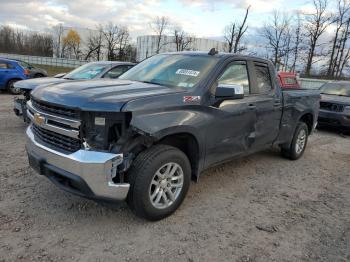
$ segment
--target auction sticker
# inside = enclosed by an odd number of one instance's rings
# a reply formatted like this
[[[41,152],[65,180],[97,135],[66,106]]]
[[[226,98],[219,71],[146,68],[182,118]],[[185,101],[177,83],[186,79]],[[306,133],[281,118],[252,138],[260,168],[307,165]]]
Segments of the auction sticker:
[[[176,72],[176,74],[183,75],[191,76],[196,77],[200,74],[200,71],[197,71],[185,69],[178,69]]]
[[[200,96],[184,96],[183,98],[183,102],[185,103],[198,102],[202,99],[201,98]]]

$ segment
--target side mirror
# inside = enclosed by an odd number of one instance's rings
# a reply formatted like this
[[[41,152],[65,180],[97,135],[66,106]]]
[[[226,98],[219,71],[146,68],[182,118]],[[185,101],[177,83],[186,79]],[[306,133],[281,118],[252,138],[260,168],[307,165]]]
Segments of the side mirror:
[[[219,83],[218,87],[217,87],[215,96],[218,98],[236,99],[240,99],[244,98],[244,89],[242,85],[225,84],[221,84]]]

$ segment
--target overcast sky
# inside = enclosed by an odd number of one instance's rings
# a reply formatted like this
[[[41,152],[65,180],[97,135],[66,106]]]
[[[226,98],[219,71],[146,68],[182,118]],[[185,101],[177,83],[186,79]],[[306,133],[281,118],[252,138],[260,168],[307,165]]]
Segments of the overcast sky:
[[[152,33],[149,24],[155,16],[168,16],[171,20],[171,22],[180,26],[187,32],[200,37],[213,37],[223,35],[223,29],[230,21],[242,17],[248,5],[252,5],[251,15],[248,22],[250,27],[260,27],[266,20],[268,15],[275,9],[285,11],[291,14],[295,9],[308,9],[310,6],[310,1],[304,0],[293,0],[289,1],[281,0],[218,0],[214,1],[206,0],[180,0],[176,1],[168,0],[77,0],[0,0],[0,24],[7,24],[21,28],[33,30],[44,30],[62,22],[66,26],[90,28],[95,28],[97,24],[111,21],[118,24],[127,25],[133,37],[139,35]]]

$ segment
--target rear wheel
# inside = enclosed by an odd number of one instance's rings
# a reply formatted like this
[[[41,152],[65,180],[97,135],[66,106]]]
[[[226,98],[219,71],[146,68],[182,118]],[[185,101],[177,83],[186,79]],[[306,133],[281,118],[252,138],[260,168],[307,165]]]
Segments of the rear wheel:
[[[34,78],[39,78],[44,77],[44,75],[40,73],[36,74],[35,73]]]
[[[283,156],[292,160],[296,160],[300,158],[303,154],[305,150],[307,144],[309,132],[308,130],[308,126],[303,122],[299,122],[297,126],[291,143],[289,148],[281,148],[281,152]]]
[[[17,95],[21,93],[21,90],[18,88],[14,87],[15,82],[19,81],[17,80],[10,80],[7,85],[7,90],[12,94]]]
[[[143,218],[154,221],[164,218],[172,214],[180,206],[186,195],[190,184],[191,167],[188,159],[184,153],[176,148],[165,145],[156,145],[138,155],[128,173],[128,177],[130,184],[130,189],[127,201],[130,207],[135,214]]]

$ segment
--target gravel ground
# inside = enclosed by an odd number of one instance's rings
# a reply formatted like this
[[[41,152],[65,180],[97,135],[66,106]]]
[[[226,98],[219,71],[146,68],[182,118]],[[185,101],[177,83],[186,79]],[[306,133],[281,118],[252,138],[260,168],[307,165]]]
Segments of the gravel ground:
[[[202,174],[199,183],[192,183],[188,195],[180,209],[172,216],[159,222],[151,223],[135,217],[124,203],[114,206],[103,205],[68,194],[57,188],[46,179],[37,175],[29,168],[24,147],[25,143],[24,133],[26,125],[12,113],[12,95],[0,94],[0,261],[350,261],[350,138],[332,132],[318,131],[311,136],[304,156],[299,160],[294,162],[281,158],[277,150],[270,150],[228,163],[209,170]]]

